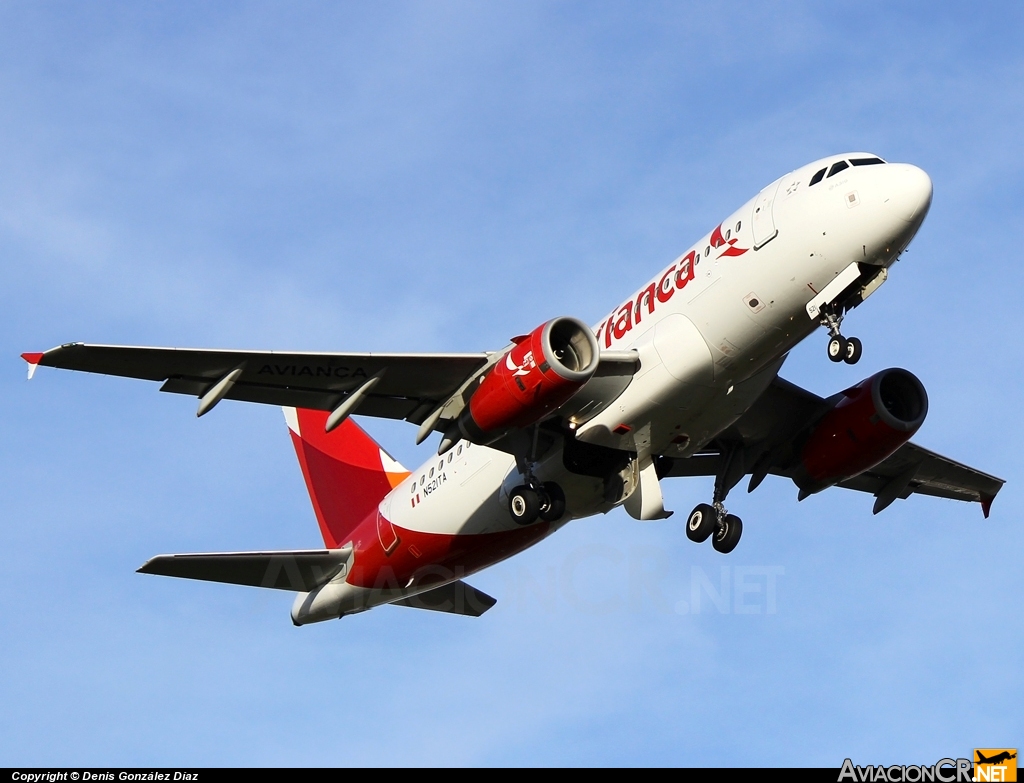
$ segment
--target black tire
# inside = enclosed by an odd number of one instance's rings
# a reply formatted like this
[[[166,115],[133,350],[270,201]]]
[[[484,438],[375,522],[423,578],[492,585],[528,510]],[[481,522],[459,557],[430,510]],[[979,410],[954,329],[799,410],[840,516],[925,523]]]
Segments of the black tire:
[[[739,517],[732,515],[727,515],[724,519],[721,527],[715,531],[712,541],[713,548],[720,553],[727,554],[733,551],[737,545],[742,534],[742,522]]]
[[[688,538],[697,543],[703,543],[716,530],[717,512],[710,504],[698,504],[693,510],[688,518],[686,532]]]
[[[827,353],[830,360],[834,362],[841,362],[846,358],[848,341],[840,335],[838,335],[829,339],[827,347]]]
[[[537,492],[526,486],[518,486],[509,493],[509,510],[513,520],[519,525],[528,525],[537,520],[541,506],[540,498]]]
[[[857,363],[860,359],[862,354],[862,342],[856,337],[847,338],[847,349],[843,360],[848,364],[852,365]]]
[[[541,519],[547,522],[554,522],[560,519],[564,516],[566,507],[566,501],[564,493],[560,486],[553,482],[546,482],[543,486],[545,496],[542,500],[539,515]]]

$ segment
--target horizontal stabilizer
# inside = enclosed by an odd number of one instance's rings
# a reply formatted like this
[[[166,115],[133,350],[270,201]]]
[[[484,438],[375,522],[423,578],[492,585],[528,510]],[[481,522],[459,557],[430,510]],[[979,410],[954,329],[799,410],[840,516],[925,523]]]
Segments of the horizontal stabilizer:
[[[459,580],[437,588],[392,602],[395,605],[478,617],[497,603],[496,599]]]
[[[151,559],[137,570],[143,573],[301,592],[308,592],[329,581],[340,573],[351,555],[352,547],[348,546],[341,549],[254,552],[207,553],[160,555]]]

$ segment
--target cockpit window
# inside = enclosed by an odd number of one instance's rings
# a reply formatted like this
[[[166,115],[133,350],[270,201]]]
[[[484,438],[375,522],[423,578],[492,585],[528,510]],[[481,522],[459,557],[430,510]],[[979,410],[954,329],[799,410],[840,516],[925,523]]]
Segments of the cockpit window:
[[[852,159],[849,162],[854,166],[861,166],[883,164],[886,162],[881,159],[876,157],[868,157],[870,158]]]
[[[845,161],[838,161],[837,163],[833,164],[827,176],[827,177],[831,177],[849,167],[849,164]]]
[[[808,187],[812,186],[816,184],[822,180],[825,174],[827,167],[823,168],[814,174],[809,183]]]

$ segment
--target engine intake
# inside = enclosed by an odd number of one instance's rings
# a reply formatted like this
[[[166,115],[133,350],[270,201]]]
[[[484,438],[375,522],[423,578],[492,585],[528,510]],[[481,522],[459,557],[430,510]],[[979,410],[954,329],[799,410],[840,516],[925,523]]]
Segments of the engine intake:
[[[801,468],[794,480],[807,493],[816,492],[868,470],[887,458],[914,435],[924,421],[928,410],[927,394],[919,379],[907,370],[892,368],[883,371],[842,392],[836,404],[813,428],[801,451]]]
[[[560,317],[544,323],[529,334],[516,340],[516,344],[489,370],[473,393],[456,422],[461,436],[475,443],[484,444],[493,442],[514,428],[526,427],[537,422],[569,400],[594,374],[599,363],[599,348],[595,336],[586,325],[574,318]]]

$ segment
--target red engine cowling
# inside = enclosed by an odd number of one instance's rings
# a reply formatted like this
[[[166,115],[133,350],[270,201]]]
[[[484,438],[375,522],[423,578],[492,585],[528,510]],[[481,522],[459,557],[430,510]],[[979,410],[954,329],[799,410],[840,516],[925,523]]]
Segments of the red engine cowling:
[[[801,469],[794,481],[807,493],[819,491],[838,482],[860,474],[881,462],[911,438],[924,421],[928,408],[927,394],[921,382],[910,371],[895,368],[882,371],[843,392],[840,400],[815,426],[801,451]]]
[[[599,361],[599,349],[595,336],[585,324],[573,318],[560,317],[543,324],[520,340],[490,369],[472,395],[458,420],[458,429],[463,438],[482,444],[493,442],[511,429],[529,426],[565,403],[595,374]]]

